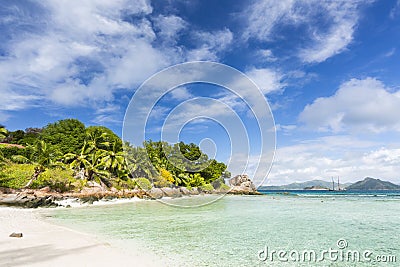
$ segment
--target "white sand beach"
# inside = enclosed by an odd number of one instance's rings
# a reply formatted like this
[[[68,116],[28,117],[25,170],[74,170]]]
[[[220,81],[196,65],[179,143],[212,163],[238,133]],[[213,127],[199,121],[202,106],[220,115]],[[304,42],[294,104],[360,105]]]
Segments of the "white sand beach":
[[[40,219],[37,214],[37,210],[8,208],[2,207],[0,210],[0,266],[166,266],[167,264],[150,253],[145,253],[141,250],[133,251],[131,247],[129,251],[101,240],[94,236],[79,232],[63,227],[49,223]],[[23,238],[8,237],[12,232],[18,232],[23,233]]]

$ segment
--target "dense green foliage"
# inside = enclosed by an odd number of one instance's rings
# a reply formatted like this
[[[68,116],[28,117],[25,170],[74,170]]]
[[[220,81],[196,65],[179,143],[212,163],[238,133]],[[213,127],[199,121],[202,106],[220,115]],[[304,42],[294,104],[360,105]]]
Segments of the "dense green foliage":
[[[11,163],[7,164],[3,164],[0,174],[0,187],[5,187],[17,189],[18,188],[22,188],[30,179],[34,171],[35,166],[32,164],[16,164]]]
[[[203,191],[208,192],[210,192],[215,188],[210,184],[207,183],[198,187]]]
[[[138,188],[142,189],[147,190],[151,189],[152,186],[149,180],[145,178],[137,178],[133,179],[133,180],[138,187]]]
[[[32,188],[42,188],[47,186],[56,191],[61,192],[76,190],[80,190],[87,181],[82,180],[78,180],[74,178],[72,174],[72,170],[59,168],[52,168],[48,169],[39,175],[37,179],[32,183]],[[0,173],[0,187],[4,187],[17,189],[24,187],[31,178],[36,166],[33,164],[21,164],[11,163],[3,166]]]
[[[75,119],[66,119],[53,123],[51,123],[44,127],[40,135],[40,139],[51,145],[55,146],[58,151],[62,154],[71,153],[79,151],[82,146],[83,142],[85,138],[85,125],[81,122]]]
[[[12,159],[13,156],[18,155],[25,156],[23,157],[29,158],[31,153],[32,153],[30,149],[24,148],[13,147],[13,146],[0,145],[0,153],[2,153],[3,157],[7,159]]]
[[[8,132],[7,137],[2,141],[12,144],[17,144],[26,146],[27,145],[33,145],[37,140],[42,130],[41,128],[28,128],[24,130],[26,131],[20,130],[19,130]]]
[[[87,181],[93,180],[101,182],[102,186],[115,187],[119,189],[128,188],[140,188],[148,190],[153,186],[158,187],[170,187],[177,186],[198,187],[204,191],[210,191],[214,188],[221,188],[224,184],[224,178],[229,178],[230,173],[226,171],[226,165],[213,159],[209,159],[207,155],[203,153],[197,145],[184,143],[170,144],[163,142],[145,141],[142,147],[135,147],[128,144],[123,145],[121,139],[108,128],[101,126],[91,126],[86,128],[80,121],[73,119],[68,119],[49,124],[42,129],[36,128],[28,128],[24,131],[20,130],[9,132],[4,128],[0,128],[4,140],[9,143],[23,144],[24,148],[0,145],[0,160],[3,164],[0,168],[0,186],[16,188],[27,187],[38,188],[48,186],[53,189],[61,192],[81,189]]]
[[[172,145],[162,141],[155,142],[150,140],[144,143],[145,150],[137,149],[136,154],[143,154],[134,156],[135,159],[140,158],[142,162],[145,161],[151,162],[151,164],[145,163],[141,165],[140,175],[150,178],[156,186],[169,184],[173,183],[178,186],[186,186],[195,187],[210,183],[222,177],[225,178],[230,178],[230,173],[226,171],[226,165],[215,160],[210,160],[206,154],[202,153],[199,147],[193,143],[187,144],[182,142]],[[166,179],[167,174],[163,174],[163,170],[167,171],[171,174],[172,178]],[[148,170],[143,170],[143,166],[150,166]],[[137,168],[130,168],[133,173]],[[131,164],[130,159],[127,164]]]
[[[85,140],[89,139],[96,140],[98,143],[97,147],[100,149],[108,150],[110,146],[108,145],[113,144],[117,147],[115,148],[118,152],[123,150],[122,146],[122,142],[120,138],[114,133],[109,129],[103,126],[90,126],[86,128],[86,133]]]
[[[78,180],[73,177],[73,171],[69,169],[56,168],[48,169],[39,175],[37,180],[32,183],[32,188],[38,188],[49,187],[53,190],[60,192],[64,192],[69,191],[78,190],[82,189],[86,182],[85,180]]]

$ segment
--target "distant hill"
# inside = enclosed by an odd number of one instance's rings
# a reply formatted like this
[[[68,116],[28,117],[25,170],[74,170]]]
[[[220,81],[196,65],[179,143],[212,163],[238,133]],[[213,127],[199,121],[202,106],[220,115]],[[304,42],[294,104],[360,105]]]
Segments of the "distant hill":
[[[357,182],[350,186],[345,189],[350,190],[400,190],[400,185],[397,185],[387,181],[383,181],[379,179],[376,179],[368,177],[363,180]]]
[[[308,181],[300,183],[293,183],[285,185],[279,186],[262,186],[257,189],[262,190],[302,190],[306,188],[327,188],[332,189],[332,182],[329,182],[321,180],[311,180],[313,181]],[[340,188],[347,188],[352,183],[346,183],[344,184],[340,184]],[[335,189],[337,189],[337,184],[335,181]]]

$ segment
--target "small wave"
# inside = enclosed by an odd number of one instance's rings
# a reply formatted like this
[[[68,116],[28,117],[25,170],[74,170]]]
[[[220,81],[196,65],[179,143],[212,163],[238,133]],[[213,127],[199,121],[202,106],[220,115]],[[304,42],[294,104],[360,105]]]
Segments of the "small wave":
[[[143,201],[144,200],[139,198],[133,197],[135,198],[130,198],[114,199],[106,200],[102,199],[97,201],[94,201],[92,204],[83,202],[78,198],[72,198],[64,199],[59,201],[55,201],[55,204],[56,203],[62,207],[78,207],[97,206],[101,206],[119,204],[130,203],[134,202]]]

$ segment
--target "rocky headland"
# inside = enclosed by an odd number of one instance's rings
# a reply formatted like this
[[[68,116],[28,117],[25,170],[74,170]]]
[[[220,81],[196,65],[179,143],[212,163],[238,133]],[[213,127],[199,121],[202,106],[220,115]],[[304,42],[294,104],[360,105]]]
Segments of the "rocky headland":
[[[137,189],[126,189],[118,190],[115,188],[105,188],[96,183],[90,183],[90,186],[85,187],[79,192],[65,192],[63,193],[52,191],[48,186],[41,189],[18,189],[0,188],[0,206],[7,206],[28,208],[49,207],[55,207],[60,206],[59,202],[63,200],[72,199],[78,200],[81,203],[86,203],[91,204],[96,201],[102,200],[123,199],[137,198],[142,199],[160,199],[164,197],[179,198],[177,197],[211,194],[227,194],[260,195],[252,182],[247,175],[238,175],[229,180],[230,190],[215,189],[211,190],[204,190],[200,188],[172,187],[155,188],[155,186],[149,190]]]

